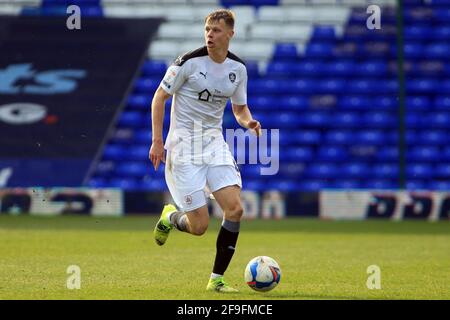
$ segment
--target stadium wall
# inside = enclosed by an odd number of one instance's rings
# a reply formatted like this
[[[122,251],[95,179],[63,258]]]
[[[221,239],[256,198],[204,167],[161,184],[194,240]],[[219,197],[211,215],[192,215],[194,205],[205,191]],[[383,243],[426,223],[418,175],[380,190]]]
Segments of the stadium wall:
[[[245,219],[282,219],[292,217],[314,217],[322,219],[339,220],[351,220],[382,219],[395,221],[412,219],[434,221],[450,219],[450,192],[423,191],[414,192],[391,190],[339,191],[327,190],[319,192],[300,192],[284,193],[277,191],[258,192],[245,190],[242,194]],[[58,215],[73,214],[98,216],[147,215],[153,215],[158,214],[165,203],[173,203],[169,192],[134,192],[117,189],[63,188],[15,188],[13,189],[0,189],[0,214]],[[210,215],[222,219],[222,212],[216,201],[209,200]]]

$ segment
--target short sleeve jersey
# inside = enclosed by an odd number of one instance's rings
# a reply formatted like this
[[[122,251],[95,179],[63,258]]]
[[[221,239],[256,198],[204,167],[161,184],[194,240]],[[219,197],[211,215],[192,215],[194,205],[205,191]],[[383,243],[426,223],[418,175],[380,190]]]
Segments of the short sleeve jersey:
[[[165,91],[173,96],[171,111],[171,119],[169,133],[165,145],[166,149],[172,149],[175,140],[188,135],[205,143],[205,138],[213,136],[219,140],[223,141],[222,128],[223,113],[229,98],[234,105],[247,105],[247,73],[245,65],[242,60],[229,51],[224,63],[216,63],[209,56],[205,46],[178,57],[168,69],[160,85]]]

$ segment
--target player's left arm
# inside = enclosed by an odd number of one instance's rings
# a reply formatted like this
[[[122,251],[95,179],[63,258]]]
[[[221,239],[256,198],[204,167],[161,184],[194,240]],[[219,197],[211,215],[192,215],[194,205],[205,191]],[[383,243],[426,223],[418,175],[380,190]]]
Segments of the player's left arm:
[[[232,107],[233,113],[238,123],[243,127],[249,129],[258,136],[262,135],[261,134],[261,126],[259,122],[253,118],[249,108],[247,104],[243,105],[240,105],[232,104]]]

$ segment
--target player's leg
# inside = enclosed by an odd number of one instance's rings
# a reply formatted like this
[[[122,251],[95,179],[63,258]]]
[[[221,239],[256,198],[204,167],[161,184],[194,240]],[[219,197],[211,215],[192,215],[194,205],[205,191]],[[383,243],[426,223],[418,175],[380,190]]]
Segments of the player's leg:
[[[165,176],[167,185],[174,201],[176,206],[170,204],[165,206],[159,220],[154,229],[154,234],[155,240],[158,245],[162,245],[166,242],[170,232],[174,228],[196,235],[201,235],[206,231],[209,220],[208,211],[206,206],[207,202],[205,195],[204,188],[206,181],[207,166],[195,166],[187,164],[179,165],[174,166],[169,153],[166,159]]]
[[[185,213],[185,212],[178,211],[173,213],[169,216],[169,220],[172,226],[181,231],[189,233],[193,235],[203,235],[206,231],[208,227],[209,221],[209,216],[208,209],[206,205],[201,207],[190,211]]]
[[[224,212],[224,218],[216,242],[216,255],[213,270],[207,289],[211,290],[213,288],[218,291],[227,292],[236,292],[237,290],[226,285],[223,281],[223,276],[234,254],[240,228],[240,223],[243,213],[240,196],[241,186],[241,182],[240,175],[233,166],[218,166],[210,168],[208,176],[208,184],[213,192],[214,197]]]

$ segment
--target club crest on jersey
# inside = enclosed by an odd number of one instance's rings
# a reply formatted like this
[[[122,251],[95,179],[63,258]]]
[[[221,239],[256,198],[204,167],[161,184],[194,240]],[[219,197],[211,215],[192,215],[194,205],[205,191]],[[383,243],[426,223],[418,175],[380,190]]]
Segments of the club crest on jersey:
[[[236,74],[232,72],[230,72],[229,75],[229,80],[232,82],[230,83],[234,83],[236,79]]]
[[[185,203],[189,205],[193,204],[192,203],[192,196],[188,195],[186,196],[185,197]]]

